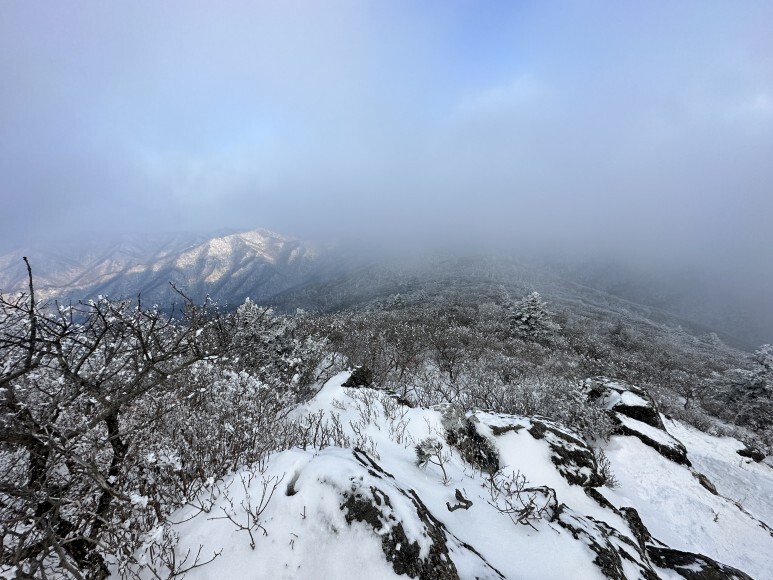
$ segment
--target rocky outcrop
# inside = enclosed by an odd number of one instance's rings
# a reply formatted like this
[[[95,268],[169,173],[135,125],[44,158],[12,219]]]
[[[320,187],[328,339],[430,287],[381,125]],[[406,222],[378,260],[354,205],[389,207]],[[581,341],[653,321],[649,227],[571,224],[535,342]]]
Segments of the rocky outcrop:
[[[665,457],[681,465],[691,466],[686,449],[682,443],[668,433],[662,420],[656,404],[645,390],[623,382],[603,377],[596,377],[585,382],[589,397],[607,409],[614,424],[614,433],[624,435],[637,437],[645,444],[653,448]]]
[[[347,380],[341,385],[344,387],[368,387],[372,385],[373,381],[373,373],[368,367],[361,366],[354,369]]]
[[[753,446],[748,446],[736,451],[737,454],[743,457],[749,458],[758,463],[763,461],[766,456],[761,450]]]
[[[392,512],[394,508],[389,495],[377,487],[370,487],[366,490],[355,489],[345,494],[345,500],[341,507],[346,513],[346,521],[350,524],[354,521],[364,522],[382,537],[382,548],[387,559],[392,565],[396,574],[404,574],[413,578],[425,578],[429,580],[458,579],[459,575],[453,562],[449,557],[445,534],[415,493],[405,494],[412,502],[416,510],[416,516],[423,525],[431,544],[427,555],[422,558],[421,547],[418,542],[409,540],[401,522],[397,521]]]
[[[687,580],[753,580],[751,576],[733,567],[723,564],[703,555],[680,551],[666,547],[656,546],[647,546],[647,553],[652,562],[658,567],[673,570]]]
[[[576,539],[583,542],[595,556],[593,561],[600,569],[606,578],[618,580],[628,580],[632,578],[637,578],[643,580],[656,580],[660,577],[653,568],[643,547],[624,534],[605,523],[588,516],[582,516],[564,507],[555,521],[560,527],[568,531]]]
[[[591,449],[583,440],[566,429],[546,421],[532,420],[532,424],[528,431],[530,435],[536,439],[545,439],[551,451],[551,460],[559,472],[569,483],[587,487],[597,487],[604,484],[604,479],[599,472],[599,466]]]
[[[704,474],[697,472],[693,472],[693,476],[697,479],[699,483],[713,495],[718,495],[716,488],[712,482]]]
[[[596,377],[585,382],[590,398],[597,401],[608,409],[655,428],[666,430],[655,403],[644,389],[628,384],[624,382],[603,377]]]
[[[449,553],[467,552],[466,556],[477,562],[476,578],[483,580],[502,580],[504,576],[485,561],[475,549],[449,533],[443,524],[430,512],[414,490],[400,488],[394,480],[393,476],[382,469],[375,461],[360,450],[353,450],[354,456],[371,477],[369,484],[365,484],[363,478],[351,477],[351,487],[343,493],[342,509],[347,523],[363,522],[381,537],[382,549],[387,560],[392,566],[396,574],[429,580],[455,580],[461,577]],[[409,525],[412,530],[420,529],[420,538],[409,537],[404,526]],[[405,522],[406,513],[410,513],[412,521]],[[399,501],[400,509],[395,508]],[[380,486],[379,480],[385,484]]]

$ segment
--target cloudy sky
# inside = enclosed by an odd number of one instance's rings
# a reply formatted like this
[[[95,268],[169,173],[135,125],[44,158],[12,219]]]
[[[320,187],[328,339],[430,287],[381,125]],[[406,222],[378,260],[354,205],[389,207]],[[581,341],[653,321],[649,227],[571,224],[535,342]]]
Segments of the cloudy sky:
[[[302,1],[28,2],[8,0],[0,3],[0,250],[75,236],[88,237],[117,232],[198,231],[263,227],[303,237],[372,236],[384,238],[425,235],[438,240],[483,237],[570,247],[622,249],[631,255],[701,257],[733,263],[744,256],[748,271],[773,270],[773,8],[770,1],[620,2],[616,1]]]

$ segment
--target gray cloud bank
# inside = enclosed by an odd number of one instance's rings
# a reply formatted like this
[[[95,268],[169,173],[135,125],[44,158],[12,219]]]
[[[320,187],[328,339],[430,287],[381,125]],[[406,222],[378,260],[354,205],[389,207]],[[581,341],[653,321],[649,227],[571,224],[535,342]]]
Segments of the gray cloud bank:
[[[773,6],[767,2],[522,2],[228,2],[103,3],[7,2],[0,5],[0,193],[0,248],[122,231],[195,230],[265,227],[308,238],[341,238],[384,245],[421,241],[542,247],[640,262],[699,265],[761,297],[773,288],[773,34]]]

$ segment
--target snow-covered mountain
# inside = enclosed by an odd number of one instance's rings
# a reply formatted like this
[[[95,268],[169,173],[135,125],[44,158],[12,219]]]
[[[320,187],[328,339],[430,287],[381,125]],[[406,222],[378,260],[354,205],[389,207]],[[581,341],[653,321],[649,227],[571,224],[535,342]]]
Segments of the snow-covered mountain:
[[[630,292],[630,285],[602,284],[591,266],[583,277],[578,272],[546,263],[513,258],[505,252],[498,255],[457,256],[426,253],[419,248],[394,256],[360,254],[355,247],[329,246],[323,250],[300,240],[263,229],[254,230],[207,237],[189,234],[126,235],[111,241],[98,240],[88,244],[65,244],[58,247],[9,252],[0,256],[0,290],[7,292],[26,289],[28,276],[21,257],[26,254],[32,263],[37,293],[42,297],[77,301],[103,295],[118,299],[142,297],[143,301],[167,307],[180,299],[168,283],[172,282],[197,302],[208,296],[233,307],[248,298],[291,312],[298,308],[315,311],[332,311],[384,300],[394,296],[427,295],[452,289],[467,293],[491,293],[500,284],[527,294],[536,289],[549,300],[565,304],[571,310],[592,308],[611,312],[618,317],[633,317],[673,327],[683,327],[696,336],[716,332],[726,344],[752,351],[767,334],[739,332],[737,328],[744,316],[738,310],[707,307],[698,294],[690,302],[703,306],[690,309],[681,308],[678,301],[658,300],[658,284],[642,284],[637,292]],[[724,312],[722,321],[706,313],[706,309]]]
[[[301,283],[314,273],[319,253],[306,243],[266,230],[258,229],[208,238],[184,234],[161,236],[125,236],[114,242],[62,247],[54,251],[33,251],[28,254],[34,271],[37,292],[40,296],[52,298],[81,299],[101,294],[116,298],[136,297],[140,293],[146,302],[171,303],[175,297],[169,283],[173,282],[198,301],[209,295],[229,303],[240,303],[247,297],[263,299]],[[27,274],[19,251],[0,256],[0,288],[7,291],[26,287]]]
[[[312,400],[293,411],[296,419],[309,426],[308,446],[271,455],[265,463],[246,467],[211,485],[199,498],[172,516],[176,562],[187,561],[189,579],[316,578],[528,579],[601,578],[653,580],[659,578],[718,579],[769,578],[773,565],[773,468],[738,455],[745,445],[731,438],[716,438],[660,415],[645,390],[603,377],[586,381],[587,393],[606,407],[617,427],[611,439],[591,447],[569,428],[543,419],[477,411],[465,412],[450,404],[428,408],[412,407],[387,391],[355,386],[348,371],[331,378]],[[148,551],[141,577],[164,575],[163,564]]]

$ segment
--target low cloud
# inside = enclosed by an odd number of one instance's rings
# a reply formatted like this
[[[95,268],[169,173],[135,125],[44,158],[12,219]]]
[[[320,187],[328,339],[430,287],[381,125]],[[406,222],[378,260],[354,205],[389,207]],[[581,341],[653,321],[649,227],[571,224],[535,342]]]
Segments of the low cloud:
[[[467,3],[233,2],[217,5],[184,2],[105,4],[7,3],[0,6],[0,73],[6,81],[0,100],[0,170],[3,174],[0,249],[72,237],[100,236],[113,231],[214,230],[265,227],[304,237],[362,239],[389,246],[396,238],[462,245],[476,241],[514,248],[525,243],[657,264],[699,266],[720,276],[729,271],[745,288],[773,289],[766,253],[772,245],[773,65],[770,33],[773,11],[768,3],[618,3],[475,5]]]

